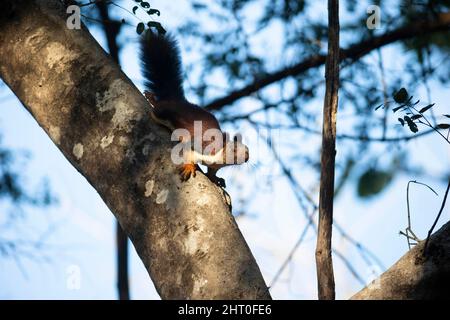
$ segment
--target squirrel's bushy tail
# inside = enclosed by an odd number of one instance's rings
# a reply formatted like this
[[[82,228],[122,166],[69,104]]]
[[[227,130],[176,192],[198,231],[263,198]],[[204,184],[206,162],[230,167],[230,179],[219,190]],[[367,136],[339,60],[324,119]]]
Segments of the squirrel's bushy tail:
[[[141,39],[141,59],[146,89],[152,92],[158,100],[166,100],[173,99],[175,100],[184,99],[184,93],[182,83],[183,82],[181,60],[177,42],[173,36],[167,33],[163,35],[154,33],[149,29]]]

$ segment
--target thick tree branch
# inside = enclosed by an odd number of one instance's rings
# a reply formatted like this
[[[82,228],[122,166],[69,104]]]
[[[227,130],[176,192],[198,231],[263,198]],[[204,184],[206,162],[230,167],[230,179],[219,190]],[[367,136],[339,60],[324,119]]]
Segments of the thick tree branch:
[[[16,95],[65,156],[98,192],[131,240],[150,275],[162,299],[186,299],[218,298],[231,299],[270,299],[269,294],[259,269],[231,214],[224,193],[201,174],[185,183],[181,182],[170,156],[171,145],[168,133],[150,121],[146,100],[114,62],[99,46],[84,27],[80,30],[68,30],[65,9],[60,0],[1,1],[0,20],[0,76]]]
[[[423,254],[424,245],[423,241],[409,251],[390,268],[365,288],[353,296],[351,299],[394,299],[398,300],[409,299],[448,299],[450,295],[450,221],[439,230],[431,236],[426,255]]]
[[[346,49],[341,49],[340,58],[342,60],[349,59],[354,61],[369,53],[374,50],[398,41],[413,38],[422,35],[440,31],[448,31],[450,26],[450,13],[442,13],[433,20],[418,20],[392,31],[386,32],[385,34],[365,40],[351,46]],[[271,84],[286,78],[300,74],[310,69],[318,67],[324,64],[326,59],[326,55],[314,55],[292,66],[283,69],[276,72],[267,74],[256,80],[251,84],[232,92],[221,98],[215,99],[204,107],[209,110],[218,110]]]
[[[321,160],[321,173],[319,203],[319,214],[318,229],[316,251],[316,262],[318,286],[318,294],[320,300],[335,300],[335,288],[332,258],[332,234],[333,212],[334,188],[336,143],[336,119],[338,103],[339,77],[339,0],[328,0],[328,51],[325,74],[326,82],[326,89],[324,102],[323,115],[322,143]]]

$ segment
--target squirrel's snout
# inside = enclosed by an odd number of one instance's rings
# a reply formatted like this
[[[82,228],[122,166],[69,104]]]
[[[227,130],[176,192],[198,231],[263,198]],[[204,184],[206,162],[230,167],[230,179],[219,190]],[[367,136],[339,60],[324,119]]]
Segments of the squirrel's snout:
[[[245,146],[245,161],[246,163],[249,159],[249,150],[247,146]]]
[[[241,164],[247,162],[249,158],[249,151],[248,147],[242,144],[236,144],[234,150],[234,155],[233,159],[234,164]]]

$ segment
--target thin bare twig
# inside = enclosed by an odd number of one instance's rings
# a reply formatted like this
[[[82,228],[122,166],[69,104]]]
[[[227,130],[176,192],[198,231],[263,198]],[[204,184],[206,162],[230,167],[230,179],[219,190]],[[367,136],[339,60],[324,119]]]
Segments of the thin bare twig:
[[[410,250],[412,245],[416,245],[420,240],[415,234],[412,230],[411,215],[410,211],[409,192],[410,184],[413,183],[424,186],[431,190],[437,197],[438,195],[433,188],[424,183],[419,182],[415,180],[408,181],[407,188],[406,198],[407,202],[407,213],[408,225],[403,233],[403,231],[399,231],[401,232],[399,233],[407,238],[408,246]],[[413,240],[417,243],[413,243],[409,240]]]
[[[79,7],[83,7],[93,5],[100,3],[110,4],[113,1],[103,0],[89,0],[89,2],[85,3],[78,4],[77,6]]]
[[[421,132],[413,135],[408,136],[388,137],[377,137],[365,136],[361,135],[359,136],[355,135],[341,134],[337,134],[336,137],[337,140],[352,140],[368,142],[383,142],[383,143],[407,141],[415,139],[429,134],[435,131],[434,129],[429,129],[431,130]],[[243,115],[236,118],[236,120],[242,120],[244,119],[251,123],[270,129],[291,130],[300,130],[317,135],[321,135],[321,132],[313,128],[299,124],[289,125],[283,125],[279,124],[271,125],[266,125],[255,121],[249,118],[250,115]]]
[[[386,77],[384,68],[383,59],[382,53],[380,48],[376,49],[378,56],[378,67],[380,71],[380,75],[382,87],[383,95],[383,103],[386,105],[388,102],[388,95],[387,90]],[[388,110],[389,109],[385,108],[382,123],[382,137],[385,138],[386,136],[387,130],[388,114]]]
[[[301,244],[303,242],[309,228],[313,223],[313,217],[317,211],[318,210],[314,209],[309,216],[309,220],[307,224],[301,233],[299,238],[280,267],[277,271],[274,277],[270,283],[268,287],[272,288],[288,264],[292,259],[295,253]]]
[[[367,285],[366,281],[361,277],[354,267],[350,262],[340,251],[335,248],[332,249],[332,250],[334,254],[336,254],[337,257],[340,258],[346,267],[350,272],[363,286]]]
[[[271,288],[276,284],[284,270],[292,259],[295,253],[303,242],[309,228],[312,227],[314,232],[317,234],[317,227],[314,220],[314,216],[318,209],[317,205],[310,195],[306,191],[298,182],[292,174],[290,169],[286,165],[279,156],[273,144],[266,142],[276,161],[279,165],[284,175],[287,179],[296,198],[307,220],[307,224],[302,231],[299,238],[280,267],[277,271],[273,279],[270,283]],[[341,236],[355,246],[361,256],[368,265],[372,265],[373,264],[366,260],[368,255],[381,269],[385,270],[384,266],[376,255],[367,248],[353,238],[336,222],[333,223],[336,229],[341,235]],[[348,260],[342,255],[338,255],[350,272],[359,282],[362,278]],[[307,207],[303,200],[306,200],[312,208],[312,213],[307,215]],[[250,123],[258,130],[258,124],[254,123]],[[336,248],[332,250],[335,252]]]
[[[407,106],[408,110],[413,114],[415,113],[411,110],[413,110],[418,114],[422,115],[422,117],[420,117],[426,121],[427,122],[424,122],[419,119],[419,123],[423,124],[423,125],[427,126],[437,133],[449,144],[450,144],[450,140],[441,133],[438,128],[432,125],[425,115],[426,114],[421,113],[412,105],[409,106]]]
[[[435,228],[438,221],[442,213],[445,206],[446,202],[450,187],[450,179],[449,179],[446,191],[442,202],[441,207],[437,216],[432,226],[429,231],[425,242],[424,249],[424,254],[426,254],[430,237]]]

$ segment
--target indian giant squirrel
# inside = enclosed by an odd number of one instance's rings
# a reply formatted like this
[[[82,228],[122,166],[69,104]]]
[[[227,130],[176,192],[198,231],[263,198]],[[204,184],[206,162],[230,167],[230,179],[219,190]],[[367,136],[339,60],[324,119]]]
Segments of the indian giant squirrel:
[[[180,165],[179,170],[182,182],[188,180],[191,176],[195,176],[199,163],[207,166],[207,175],[210,180],[220,186],[225,188],[225,181],[215,175],[220,168],[229,165],[240,164],[248,161],[249,155],[248,149],[237,137],[230,142],[229,135],[221,130],[219,123],[214,115],[206,110],[186,100],[183,88],[182,65],[178,45],[174,37],[168,33],[154,33],[149,29],[140,40],[142,69],[145,80],[145,95],[151,107],[151,116],[154,121],[168,129],[173,133],[175,129],[183,129],[189,133],[191,141],[181,141],[190,144],[187,153],[183,155],[185,161]],[[211,148],[211,142],[204,138],[204,133],[211,129],[219,133],[220,139],[218,146]],[[200,138],[201,145],[196,147],[192,139]],[[195,124],[201,122],[201,132],[194,130]]]

